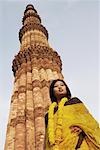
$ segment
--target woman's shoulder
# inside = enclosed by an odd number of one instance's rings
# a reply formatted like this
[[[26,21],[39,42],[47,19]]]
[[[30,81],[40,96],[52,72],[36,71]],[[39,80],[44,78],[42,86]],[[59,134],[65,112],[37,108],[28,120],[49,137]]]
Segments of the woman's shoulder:
[[[73,97],[69,100],[82,103],[82,101],[77,97]]]
[[[79,98],[75,97],[72,97],[70,100],[65,103],[65,107],[67,105],[75,104],[82,103],[82,102]]]

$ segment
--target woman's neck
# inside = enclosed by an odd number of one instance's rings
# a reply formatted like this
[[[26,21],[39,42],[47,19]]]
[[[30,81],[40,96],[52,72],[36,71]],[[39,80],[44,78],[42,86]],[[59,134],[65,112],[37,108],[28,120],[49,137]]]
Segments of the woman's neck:
[[[65,96],[59,96],[57,99],[57,104],[59,104],[59,102],[60,102],[62,98],[67,97]]]
[[[57,104],[60,104],[58,103],[62,100],[61,99],[57,99]]]

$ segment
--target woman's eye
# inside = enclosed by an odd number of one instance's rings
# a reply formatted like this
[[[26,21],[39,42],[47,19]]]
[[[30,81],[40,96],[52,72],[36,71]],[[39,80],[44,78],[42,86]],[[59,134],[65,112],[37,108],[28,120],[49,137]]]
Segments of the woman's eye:
[[[57,86],[54,86],[55,89]]]

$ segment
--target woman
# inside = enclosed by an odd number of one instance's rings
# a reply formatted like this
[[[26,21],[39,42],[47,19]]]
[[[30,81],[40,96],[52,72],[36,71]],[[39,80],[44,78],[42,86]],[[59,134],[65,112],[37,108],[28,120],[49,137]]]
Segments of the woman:
[[[64,81],[59,79],[52,81],[50,88],[50,96],[52,103],[50,106],[49,110],[45,117],[46,127],[46,150],[76,150],[74,149],[81,150],[100,150],[100,131],[99,126],[95,119],[93,118],[84,105],[77,97],[71,98],[71,93],[68,87]]]

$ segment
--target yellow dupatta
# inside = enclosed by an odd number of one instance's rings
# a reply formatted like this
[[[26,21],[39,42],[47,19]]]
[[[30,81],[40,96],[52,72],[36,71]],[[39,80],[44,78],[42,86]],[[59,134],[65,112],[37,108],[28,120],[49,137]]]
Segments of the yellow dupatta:
[[[71,133],[69,127],[73,125],[76,126],[78,126],[85,132],[86,136],[80,148],[80,150],[99,150],[100,148],[100,131],[98,123],[95,120],[90,114],[86,108],[83,103],[81,103],[70,105],[64,106],[64,105],[67,100],[66,98],[63,98],[59,104],[58,109],[58,110],[54,115],[54,108],[57,104],[52,103],[49,109],[48,116],[49,119],[48,120],[47,135],[46,150],[74,150],[78,141],[78,138],[80,138],[76,135]],[[51,121],[50,122],[50,118],[51,116]],[[50,116],[50,113],[51,114],[53,115]]]

